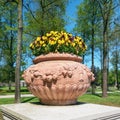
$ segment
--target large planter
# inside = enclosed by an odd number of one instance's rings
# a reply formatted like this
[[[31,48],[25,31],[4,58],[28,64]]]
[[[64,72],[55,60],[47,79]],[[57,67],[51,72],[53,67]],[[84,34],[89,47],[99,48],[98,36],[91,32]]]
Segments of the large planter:
[[[50,54],[38,56],[33,60],[34,64],[35,65],[31,65],[28,69],[24,71],[23,76],[27,84],[29,91],[34,95],[40,99],[41,103],[45,104],[54,105],[60,105],[75,104],[77,101],[78,96],[80,96],[86,92],[90,85],[91,81],[95,80],[94,79],[94,76],[90,69],[81,63],[82,62],[82,58],[75,55],[68,54],[62,53],[64,54],[54,53],[50,53]]]

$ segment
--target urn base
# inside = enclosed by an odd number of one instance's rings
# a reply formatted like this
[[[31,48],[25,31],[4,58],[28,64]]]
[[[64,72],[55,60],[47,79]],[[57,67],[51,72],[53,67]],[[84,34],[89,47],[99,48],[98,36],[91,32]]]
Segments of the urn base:
[[[77,99],[67,100],[46,100],[42,99],[44,100],[40,100],[41,103],[47,105],[53,105],[57,106],[68,105],[73,105],[77,103]]]

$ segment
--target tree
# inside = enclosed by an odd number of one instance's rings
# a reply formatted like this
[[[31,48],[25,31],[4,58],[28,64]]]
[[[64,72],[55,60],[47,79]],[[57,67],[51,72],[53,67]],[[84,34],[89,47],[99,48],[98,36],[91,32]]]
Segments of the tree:
[[[112,55],[111,60],[110,60],[114,70],[115,75],[114,73],[115,77],[115,80],[116,86],[118,90],[120,89],[120,85],[118,84],[120,84],[119,77],[119,69],[120,61],[119,63],[120,59],[120,55],[119,50],[120,52],[120,46],[119,48],[120,44],[120,41],[119,36],[120,38],[120,33],[119,32],[115,32],[119,29],[119,26],[115,26],[113,33],[114,31],[114,35],[112,37],[111,46],[112,50],[110,51],[112,51]]]
[[[98,24],[98,20],[100,19],[98,16],[98,12],[99,12],[97,7],[98,7],[96,3],[97,3],[96,0],[93,0],[89,2],[91,2],[91,41],[92,39],[91,46],[91,50],[92,56],[91,54],[92,60],[92,71],[95,75],[94,61],[94,57],[95,45],[95,32],[96,28],[95,27],[97,22]],[[92,94],[95,94],[95,82],[93,82],[92,85]]]
[[[92,71],[93,73],[95,72],[94,69],[95,65],[94,67],[94,57],[96,36],[96,32],[98,28],[99,27],[97,27],[100,20],[99,14],[98,14],[99,12],[98,5],[96,1],[97,0],[93,0],[89,1],[85,0],[82,4],[81,3],[79,7],[78,5],[78,12],[77,21],[76,19],[77,24],[75,28],[76,33],[81,33],[82,36],[83,34],[83,39],[88,40],[89,48],[91,48],[91,57],[92,65],[91,69],[92,67]],[[95,94],[95,85],[93,81],[92,86],[92,93]]]
[[[23,26],[22,13],[22,9],[23,1],[22,0],[18,0],[18,35],[17,50],[17,55],[16,62],[15,77],[15,102],[18,103],[20,102],[20,71],[21,63],[20,65],[21,61],[21,54],[22,42],[22,38]]]
[[[64,15],[65,13],[65,6],[67,2],[67,0],[60,0],[62,1],[56,0],[35,0],[37,1],[32,1],[28,3],[28,1],[25,5],[24,3],[25,8],[29,11],[26,13],[26,17],[27,29],[26,27],[25,32],[29,34],[30,33],[31,35],[31,33],[35,36],[41,35],[41,36],[47,32],[51,31],[52,30],[63,30],[65,25]],[[35,4],[36,5],[36,9],[31,9],[31,6]]]
[[[108,73],[107,75],[108,69],[107,67],[108,63],[108,29],[111,16],[113,8],[113,1],[111,0],[97,0],[97,2],[98,2],[101,13],[103,24],[103,75],[102,90],[102,97],[107,97],[107,83]]]
[[[15,11],[16,9],[16,5],[11,1],[12,2],[8,1],[0,1],[1,7],[0,5],[0,10],[3,12],[0,12],[1,18],[1,27],[0,32],[1,30],[0,39],[0,45],[1,57],[0,55],[1,61],[1,65],[2,69],[1,73],[3,70],[5,75],[6,74],[5,78],[4,76],[4,80],[6,79],[5,83],[6,82],[10,83],[8,84],[9,86],[9,90],[11,90],[11,82],[15,81],[14,80],[14,76],[15,72],[14,74],[15,69],[14,65],[15,61],[14,58],[15,60],[15,52],[14,50],[16,42],[16,21],[15,17],[16,15]],[[9,7],[10,6],[12,7]]]

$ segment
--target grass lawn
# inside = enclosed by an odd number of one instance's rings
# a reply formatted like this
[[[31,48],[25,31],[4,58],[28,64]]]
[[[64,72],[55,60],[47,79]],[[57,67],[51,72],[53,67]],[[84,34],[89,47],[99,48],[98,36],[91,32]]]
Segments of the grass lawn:
[[[91,103],[98,104],[106,105],[111,106],[115,106],[120,107],[120,92],[115,92],[113,93],[109,93],[107,98],[102,98],[102,95],[100,94],[93,95],[89,94],[86,94],[78,98],[78,101],[83,102]]]
[[[11,95],[15,93],[15,87],[11,87],[11,91],[9,91],[8,87],[0,87],[0,95]],[[26,87],[21,87],[20,91],[21,91],[22,94],[26,94],[30,93]]]
[[[24,97],[22,98],[21,99],[21,103],[32,102],[39,102],[38,98],[34,97]],[[14,98],[0,98],[0,105],[5,104],[14,104]]]
[[[103,98],[102,99],[101,94],[92,95],[90,94],[85,94],[77,99],[79,100],[77,101],[81,102],[90,103],[99,104],[111,106],[115,106],[120,107],[120,93],[119,92],[115,92],[113,93],[109,93],[108,97],[107,98]],[[21,100],[22,103],[31,102],[39,102],[39,100],[35,97],[25,97],[21,98]],[[14,98],[1,98],[0,100],[0,104],[10,104],[14,103]]]

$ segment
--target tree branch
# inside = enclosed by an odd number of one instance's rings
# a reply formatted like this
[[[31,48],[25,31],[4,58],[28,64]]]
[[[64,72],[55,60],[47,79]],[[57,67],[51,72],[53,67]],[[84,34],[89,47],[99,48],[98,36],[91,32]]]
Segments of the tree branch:
[[[29,11],[33,18],[38,24],[39,22],[34,15],[28,3],[26,7],[23,3],[23,7],[25,7],[25,9]]]
[[[29,33],[30,32],[23,31],[24,33],[30,35],[34,37],[37,37],[37,35]]]

